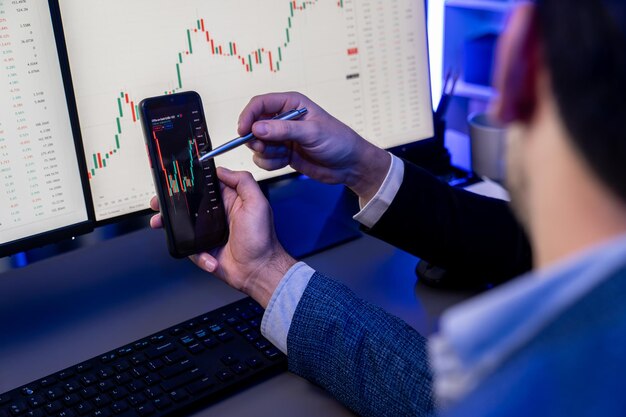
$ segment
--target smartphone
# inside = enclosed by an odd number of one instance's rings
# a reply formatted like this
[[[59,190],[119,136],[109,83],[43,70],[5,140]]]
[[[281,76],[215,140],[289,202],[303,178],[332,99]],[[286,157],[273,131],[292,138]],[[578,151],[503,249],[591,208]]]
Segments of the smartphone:
[[[169,249],[172,256],[179,258],[206,251],[224,245],[228,238],[228,225],[214,160],[200,161],[200,157],[212,149],[200,95],[194,91],[174,94],[144,99],[140,104],[141,119],[158,197]]]

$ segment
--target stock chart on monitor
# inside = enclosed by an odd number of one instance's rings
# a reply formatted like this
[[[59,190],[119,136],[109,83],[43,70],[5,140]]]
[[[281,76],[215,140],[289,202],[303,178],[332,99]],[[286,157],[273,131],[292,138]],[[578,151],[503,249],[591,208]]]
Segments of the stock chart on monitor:
[[[422,0],[132,0],[59,0],[75,90],[97,220],[101,220],[143,209],[154,192],[149,164],[138,116],[137,103],[146,97],[195,89],[202,97],[213,146],[219,145],[237,136],[236,126],[239,114],[253,95],[275,91],[301,91],[378,146],[390,147],[432,136],[432,126],[424,6]],[[251,171],[258,180],[286,172],[265,172],[255,167],[249,150],[243,147],[216,159],[219,165]]]

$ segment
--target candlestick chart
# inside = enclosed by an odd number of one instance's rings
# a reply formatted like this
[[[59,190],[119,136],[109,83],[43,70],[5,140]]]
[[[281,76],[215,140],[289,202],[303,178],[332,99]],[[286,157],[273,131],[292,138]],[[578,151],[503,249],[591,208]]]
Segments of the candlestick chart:
[[[413,0],[252,0],[189,0],[178,2],[167,0],[111,0],[106,2],[91,0],[59,0],[72,74],[96,216],[100,220],[146,208],[154,189],[140,125],[139,103],[143,98],[194,90],[202,96],[208,127],[215,147],[239,135],[235,126],[240,113],[252,96],[274,91],[301,91],[376,144],[386,147],[421,135],[421,131],[428,130],[429,104],[427,61],[417,62],[417,56],[426,55],[426,45],[421,45],[423,6]],[[290,171],[265,172],[253,165],[250,151],[243,147],[216,158],[218,164],[251,171],[257,179],[264,179]]]

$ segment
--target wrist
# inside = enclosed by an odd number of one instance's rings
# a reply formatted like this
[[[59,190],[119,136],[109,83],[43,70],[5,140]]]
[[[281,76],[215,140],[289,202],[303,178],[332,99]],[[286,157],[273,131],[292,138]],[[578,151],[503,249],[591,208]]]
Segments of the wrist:
[[[373,145],[368,144],[359,158],[359,162],[352,173],[350,181],[346,184],[359,198],[362,202],[367,203],[374,197],[381,187],[388,174],[391,164],[392,159],[390,154],[386,151]]]
[[[267,308],[268,304],[281,281],[287,273],[297,262],[297,261],[288,254],[282,248],[271,255],[272,256],[262,262],[250,276],[245,286],[242,290],[257,301],[263,308]]]

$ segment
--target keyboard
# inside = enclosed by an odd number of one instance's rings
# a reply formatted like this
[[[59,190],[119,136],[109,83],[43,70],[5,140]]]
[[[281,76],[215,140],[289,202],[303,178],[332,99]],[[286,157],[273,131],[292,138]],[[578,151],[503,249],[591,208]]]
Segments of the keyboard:
[[[118,416],[122,417],[184,415],[219,400],[259,381],[286,370],[287,358],[259,333],[263,309],[249,297],[238,301],[37,380],[0,395],[0,417],[25,416],[46,417],[50,416],[61,417],[87,416],[92,417]]]

